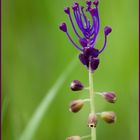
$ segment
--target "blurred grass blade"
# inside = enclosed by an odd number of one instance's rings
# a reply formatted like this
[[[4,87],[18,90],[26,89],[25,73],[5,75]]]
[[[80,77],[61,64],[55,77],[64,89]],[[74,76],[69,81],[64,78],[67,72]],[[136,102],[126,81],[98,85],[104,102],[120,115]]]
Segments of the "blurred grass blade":
[[[39,105],[35,112],[29,121],[29,122],[20,137],[19,140],[31,140],[34,136],[44,115],[49,108],[51,104],[53,101],[53,100],[56,96],[58,91],[59,91],[66,79],[73,70],[75,67],[77,63],[76,59],[74,59],[68,66],[60,76],[56,82],[52,87],[46,94],[46,95]]]

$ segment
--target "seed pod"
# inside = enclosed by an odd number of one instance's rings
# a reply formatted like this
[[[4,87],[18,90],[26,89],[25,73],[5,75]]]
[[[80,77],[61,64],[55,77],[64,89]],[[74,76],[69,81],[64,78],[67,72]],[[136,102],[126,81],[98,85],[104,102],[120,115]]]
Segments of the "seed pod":
[[[84,101],[80,99],[79,100],[75,100],[70,103],[70,109],[68,109],[72,112],[76,113],[76,112],[80,111],[84,104]]]
[[[70,86],[71,90],[76,91],[82,90],[84,87],[80,81],[79,80],[76,80],[72,81],[72,82]]]
[[[102,112],[101,114],[101,118],[108,123],[114,123],[116,120],[116,116],[114,112],[110,111],[108,112]]]
[[[88,126],[91,127],[96,127],[97,122],[97,118],[95,113],[90,113],[88,119]]]
[[[111,92],[103,92],[103,94],[102,94],[105,99],[109,102],[111,103],[115,103],[117,99],[115,93]]]
[[[65,140],[81,140],[80,136],[70,136],[72,137],[69,137]]]

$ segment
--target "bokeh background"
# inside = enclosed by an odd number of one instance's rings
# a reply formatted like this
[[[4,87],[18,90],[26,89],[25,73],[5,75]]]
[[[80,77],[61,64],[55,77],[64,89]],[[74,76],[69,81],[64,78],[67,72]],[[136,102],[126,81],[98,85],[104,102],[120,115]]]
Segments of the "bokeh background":
[[[61,32],[58,28],[59,23],[66,20],[69,31],[74,40],[78,42],[76,37],[74,34],[67,16],[63,11],[64,6],[72,5],[73,1],[71,0],[61,0],[57,1],[45,0],[2,0],[2,75],[3,86],[2,103],[2,140],[19,140],[33,114],[42,101],[46,96],[47,92],[54,84],[60,75],[62,75],[68,65],[79,53],[68,40],[65,34]],[[115,91],[118,99],[115,104],[108,103],[100,97],[96,95],[96,111],[99,112],[109,110],[114,110],[117,115],[117,123],[110,125],[100,120],[97,127],[97,140],[137,140],[138,138],[138,0],[125,0],[100,0],[99,8],[101,23],[100,35],[98,36],[97,47],[100,48],[103,42],[103,29],[105,25],[110,25],[113,30],[108,39],[107,47],[100,57],[100,67],[94,74],[94,89],[97,91]],[[33,140],[64,140],[67,136],[74,135],[80,135],[82,136],[90,133],[90,129],[86,126],[89,108],[87,103],[79,113],[75,114],[69,112],[68,109],[69,102],[74,99],[88,97],[88,93],[86,91],[74,93],[69,89],[69,85],[72,80],[77,79],[81,80],[86,85],[88,85],[88,73],[85,67],[77,60],[76,65],[68,76],[64,81],[57,94],[41,120],[36,132],[32,139]],[[85,0],[76,0],[81,4],[85,5]]]

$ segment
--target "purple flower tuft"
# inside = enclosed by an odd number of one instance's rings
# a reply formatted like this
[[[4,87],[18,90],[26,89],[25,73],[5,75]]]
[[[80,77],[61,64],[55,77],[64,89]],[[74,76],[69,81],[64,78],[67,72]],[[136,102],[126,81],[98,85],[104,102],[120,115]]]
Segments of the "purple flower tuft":
[[[79,5],[79,3],[75,2],[72,7],[74,16],[74,18],[78,27],[82,34],[79,34],[75,26],[75,23],[73,22],[73,18],[71,14],[70,9],[69,7],[63,9],[66,14],[68,14],[71,24],[75,34],[78,38],[80,46],[79,46],[73,41],[71,36],[70,35],[67,30],[67,27],[65,23],[63,23],[58,27],[64,32],[66,32],[66,34],[68,37],[70,41],[80,52],[79,58],[82,64],[86,66],[89,70],[89,63],[92,70],[93,71],[97,69],[99,64],[99,60],[98,56],[103,52],[106,46],[107,42],[107,38],[108,34],[113,30],[109,27],[107,25],[104,29],[104,42],[103,47],[99,50],[95,48],[96,41],[99,33],[100,25],[100,21],[98,9],[99,2],[98,0],[94,0],[94,2],[91,2],[91,0],[86,0],[86,4],[87,8],[85,10],[83,6]],[[90,15],[92,20],[90,21],[88,17],[87,18],[86,13],[87,11]]]

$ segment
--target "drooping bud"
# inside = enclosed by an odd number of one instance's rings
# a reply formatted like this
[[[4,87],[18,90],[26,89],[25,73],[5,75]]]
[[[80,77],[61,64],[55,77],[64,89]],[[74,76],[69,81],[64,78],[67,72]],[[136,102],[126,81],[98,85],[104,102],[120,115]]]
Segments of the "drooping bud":
[[[65,140],[81,140],[80,136],[70,136],[72,137],[69,137]]]
[[[112,32],[112,28],[108,26],[107,25],[104,29],[105,36],[106,36],[110,33]]]
[[[115,103],[117,99],[115,93],[111,92],[103,92],[102,94],[105,99],[109,102],[111,103]]]
[[[92,72],[94,72],[94,70],[96,70],[98,68],[99,64],[99,58],[96,58],[92,57],[91,60],[91,64],[90,62]]]
[[[91,127],[96,127],[97,122],[97,118],[95,113],[90,113],[88,119],[88,126]]]
[[[98,6],[99,2],[98,0],[94,0],[93,4],[96,6]]]
[[[84,87],[80,81],[79,80],[76,80],[72,81],[72,82],[70,86],[71,90],[76,91],[82,90]]]
[[[65,6],[64,11],[66,14],[70,14],[70,8],[69,7],[66,7]]]
[[[70,111],[75,113],[79,111],[80,111],[84,104],[84,101],[80,99],[79,100],[75,100],[70,103],[70,108],[69,109]]]
[[[67,32],[67,28],[66,23],[61,23],[59,27],[61,31],[62,30],[63,32]]]
[[[88,68],[89,62],[89,58],[85,55],[82,53],[80,55],[79,53],[79,58],[82,63],[83,64],[87,66]]]
[[[110,111],[108,112],[102,112],[101,115],[100,115],[102,119],[108,123],[114,123],[116,120],[116,116],[114,112]]]

